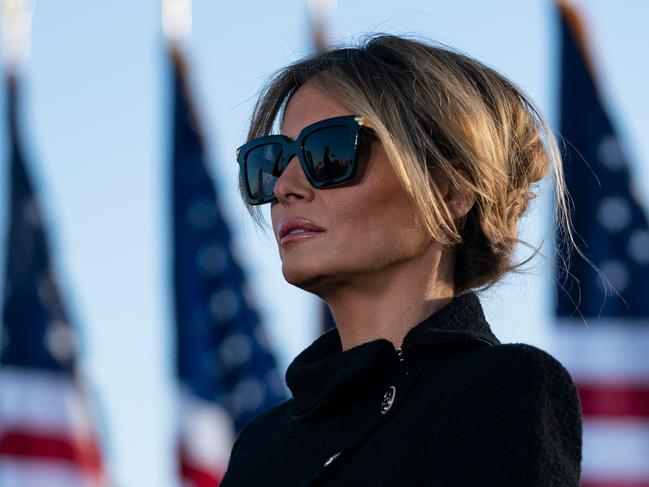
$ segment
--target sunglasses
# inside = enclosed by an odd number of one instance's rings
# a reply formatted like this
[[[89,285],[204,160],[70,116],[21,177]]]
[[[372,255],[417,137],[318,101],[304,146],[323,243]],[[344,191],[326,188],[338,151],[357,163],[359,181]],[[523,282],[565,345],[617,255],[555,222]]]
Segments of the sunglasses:
[[[343,183],[354,179],[357,170],[359,155],[359,133],[366,125],[365,117],[349,115],[326,119],[303,128],[295,142],[284,135],[271,135],[257,138],[239,147],[236,152],[236,158],[240,168],[240,176],[245,198],[249,205],[259,205],[277,200],[274,191],[276,182],[288,165],[293,156],[297,157],[309,183],[314,187],[320,189]]]

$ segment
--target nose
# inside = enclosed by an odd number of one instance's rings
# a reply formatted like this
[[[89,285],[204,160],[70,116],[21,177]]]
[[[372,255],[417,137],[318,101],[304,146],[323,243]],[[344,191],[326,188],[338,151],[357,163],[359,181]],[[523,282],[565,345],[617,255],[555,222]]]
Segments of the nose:
[[[297,156],[293,156],[289,162],[286,168],[278,179],[275,184],[274,193],[280,203],[285,205],[300,201],[310,201],[313,197],[315,193],[313,188],[308,181],[301,166]]]

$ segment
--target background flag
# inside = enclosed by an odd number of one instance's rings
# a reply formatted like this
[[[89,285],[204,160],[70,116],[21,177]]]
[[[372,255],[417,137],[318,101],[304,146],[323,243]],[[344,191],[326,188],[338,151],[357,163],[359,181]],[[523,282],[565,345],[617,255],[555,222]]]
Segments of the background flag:
[[[77,341],[58,288],[50,261],[47,241],[41,215],[25,164],[19,138],[17,114],[17,81],[12,76],[8,80],[8,108],[10,135],[10,207],[0,342],[0,487],[71,487],[103,485],[102,465],[88,407],[76,373]]]
[[[172,179],[173,219],[173,268],[176,335],[176,364],[180,387],[181,422],[179,448],[181,476],[186,485],[197,487],[214,487],[224,473],[235,434],[254,417],[285,398],[285,390],[258,315],[246,284],[243,271],[232,245],[232,239],[218,202],[216,190],[209,174],[205,150],[195,114],[190,101],[184,60],[176,50],[172,50],[174,109]]]
[[[574,276],[566,279],[566,290],[558,289],[558,356],[571,372],[579,388],[584,416],[583,485],[589,487],[648,487],[649,481],[649,226],[646,214],[637,198],[629,167],[596,86],[581,27],[576,12],[560,2],[561,44],[561,134],[565,141],[564,165],[568,187],[574,202],[574,225],[583,250],[610,282],[615,291],[611,290],[589,264],[576,255],[570,260],[568,271]]]

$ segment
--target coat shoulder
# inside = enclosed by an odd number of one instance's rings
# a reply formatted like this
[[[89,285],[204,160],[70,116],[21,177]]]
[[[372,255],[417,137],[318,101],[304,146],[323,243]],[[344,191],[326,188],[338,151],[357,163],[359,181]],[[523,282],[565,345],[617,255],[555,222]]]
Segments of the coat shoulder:
[[[558,479],[562,479],[563,485],[578,485],[581,468],[582,424],[582,410],[577,388],[569,372],[557,359],[547,352],[534,346],[526,344],[515,343],[495,345],[485,351],[502,364],[501,369],[514,371],[505,375],[510,377],[508,387],[519,392],[517,395],[508,395],[509,400],[513,400],[525,413],[521,416],[529,429],[529,436],[526,442],[535,453],[530,459],[530,476],[541,479],[548,485],[559,485]]]
[[[507,343],[471,348],[449,348],[443,359],[437,359],[434,354],[428,355],[422,368],[423,384],[426,393],[436,395],[440,380],[444,381],[446,389],[451,392],[457,392],[460,398],[467,394],[475,397],[481,397],[495,408],[519,412],[520,417],[540,412],[545,408],[571,410],[573,417],[581,414],[579,398],[577,388],[568,370],[551,354],[535,346],[523,343]]]
[[[581,406],[577,388],[569,371],[556,358],[546,351],[532,345],[521,343],[507,343],[482,348],[479,354],[481,364],[479,368],[484,370],[484,374],[488,374],[488,378],[498,386],[512,390],[517,390],[521,393],[518,397],[520,401],[533,403],[534,408],[544,407],[554,409],[566,408],[572,411],[574,416],[581,414]]]
[[[568,392],[573,400],[576,396],[576,387],[569,371],[551,354],[535,346],[522,343],[507,343],[483,348],[485,356],[524,379],[537,386],[541,385],[552,388],[555,393],[561,391]]]

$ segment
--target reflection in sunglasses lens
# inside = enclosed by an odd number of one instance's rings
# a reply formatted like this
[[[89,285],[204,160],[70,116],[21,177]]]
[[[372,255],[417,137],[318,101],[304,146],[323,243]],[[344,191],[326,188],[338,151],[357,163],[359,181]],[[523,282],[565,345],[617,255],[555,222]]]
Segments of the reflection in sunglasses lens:
[[[350,130],[345,126],[338,126],[324,128],[308,135],[304,141],[304,149],[307,162],[315,179],[319,181],[333,180],[343,177],[348,171],[351,165],[354,151],[353,139],[350,135]]]
[[[281,162],[283,153],[281,144],[265,144],[251,150],[246,157],[246,175],[248,190],[251,196],[256,199],[265,199],[273,195],[275,183],[279,175]]]

